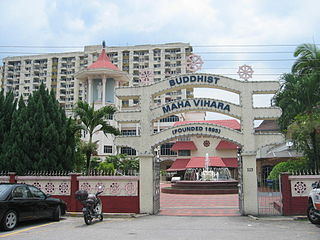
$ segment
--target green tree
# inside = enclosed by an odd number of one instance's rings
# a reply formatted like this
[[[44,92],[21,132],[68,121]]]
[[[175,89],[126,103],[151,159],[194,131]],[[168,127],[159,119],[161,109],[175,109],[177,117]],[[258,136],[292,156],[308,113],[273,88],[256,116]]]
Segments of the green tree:
[[[19,173],[26,170],[70,170],[74,169],[75,133],[74,123],[71,119],[67,119],[64,111],[56,100],[53,92],[49,93],[42,84],[39,89],[28,98],[28,103],[25,107],[22,98],[19,100],[19,107],[12,122],[11,129],[5,144],[7,150],[4,159],[8,163],[7,168],[11,171],[16,171]]]
[[[129,170],[134,170],[138,171],[139,169],[139,158],[135,157],[129,157],[125,154],[119,154],[117,155],[111,155],[106,157],[104,162],[110,164],[112,164],[116,170],[121,170],[126,172]]]
[[[82,172],[85,170],[86,162],[86,157],[84,152],[83,151],[83,143],[85,143],[85,142],[81,140],[81,135],[80,131],[76,133],[75,140],[76,144],[75,151],[75,166],[74,170],[77,172]]]
[[[314,44],[300,44],[296,49],[294,53],[294,57],[297,57],[297,59],[294,63],[292,67],[292,72],[299,75],[303,75],[308,74],[312,72],[319,72],[320,64],[320,49]]]
[[[268,177],[268,179],[276,181],[280,178],[279,177],[280,173],[285,172],[297,171],[305,169],[307,165],[305,159],[301,158],[299,159],[292,159],[285,162],[282,162],[275,165],[270,173]]]
[[[127,155],[125,154],[119,154],[115,155],[110,155],[105,158],[105,162],[110,163],[112,163],[115,169],[120,169],[121,167],[122,158],[123,159],[125,159]]]
[[[32,166],[32,161],[29,156],[25,151],[24,147],[27,146],[28,142],[25,142],[26,131],[26,127],[25,123],[27,122],[26,115],[26,107],[21,96],[18,106],[19,106],[18,110],[14,112],[13,117],[11,124],[10,132],[7,134],[5,142],[3,143],[3,147],[7,150],[2,152],[2,164],[1,168],[4,169],[17,172],[18,173],[22,173],[26,167]]]
[[[122,159],[120,167],[120,169],[126,172],[126,171],[131,170],[139,170],[139,159],[136,157],[127,157],[123,159]]]
[[[115,128],[109,125],[106,117],[115,112],[115,108],[111,106],[106,106],[101,108],[97,110],[94,109],[94,106],[90,106],[89,104],[85,102],[79,101],[76,106],[74,110],[75,116],[80,122],[82,126],[85,133],[89,135],[87,152],[86,153],[86,172],[88,173],[90,170],[90,163],[91,157],[95,148],[94,147],[93,139],[92,138],[94,133],[102,131],[105,134],[111,134],[118,135],[119,131]]]
[[[280,107],[282,110],[282,114],[278,121],[279,125],[282,130],[286,130],[287,128],[293,121],[296,116],[304,112],[312,111],[313,107],[320,101],[320,74],[315,72],[304,76],[300,76],[293,74],[284,74],[282,77],[283,84],[281,86],[280,91],[276,94],[274,98],[276,106]]]
[[[314,112],[309,113],[305,114],[301,114],[295,117],[295,121],[288,127],[288,137],[293,140],[296,149],[304,153],[308,160],[309,167],[311,168],[318,169],[320,166],[320,113],[319,109],[315,109]]]
[[[0,94],[0,147],[2,147],[2,145],[7,134],[10,132],[12,119],[14,113],[16,109],[16,104],[17,104],[14,98],[13,92],[8,92],[5,97],[3,89]],[[5,151],[5,149],[2,149],[1,152]]]
[[[286,133],[288,129],[288,137],[294,141],[295,146],[298,150],[302,151],[309,162],[309,167],[319,168],[319,136],[318,125],[319,121],[318,116],[315,110],[319,109],[320,97],[320,51],[315,44],[300,44],[294,52],[294,56],[298,58],[292,66],[292,74],[283,74],[282,79],[283,83],[280,90],[275,96],[275,104],[282,109],[282,114],[278,121],[280,128]]]
[[[97,170],[102,171],[107,173],[108,172],[114,172],[115,169],[113,164],[111,163],[110,163],[103,161],[104,162],[100,162],[97,168]]]

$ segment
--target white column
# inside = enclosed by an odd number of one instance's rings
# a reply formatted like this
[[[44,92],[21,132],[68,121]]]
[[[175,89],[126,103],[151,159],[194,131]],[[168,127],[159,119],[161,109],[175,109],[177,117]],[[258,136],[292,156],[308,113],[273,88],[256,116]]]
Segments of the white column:
[[[153,214],[153,155],[139,155],[140,173],[139,187],[140,189],[140,213],[146,213]]]
[[[157,132],[160,132],[160,120],[158,120],[157,123]]]
[[[93,103],[92,94],[92,79],[90,78],[88,78],[88,103],[91,104]]]
[[[257,183],[256,162],[256,155],[250,155],[242,154],[243,164],[242,174],[243,182],[243,214],[246,215],[258,215],[258,198]]]
[[[102,106],[105,106],[106,104],[106,78],[104,75],[102,80],[103,86],[103,88],[102,92],[103,96],[102,97]]]
[[[85,87],[86,89],[87,82],[83,82],[82,85],[82,101],[85,101]]]
[[[136,123],[136,136],[139,136],[139,123]]]

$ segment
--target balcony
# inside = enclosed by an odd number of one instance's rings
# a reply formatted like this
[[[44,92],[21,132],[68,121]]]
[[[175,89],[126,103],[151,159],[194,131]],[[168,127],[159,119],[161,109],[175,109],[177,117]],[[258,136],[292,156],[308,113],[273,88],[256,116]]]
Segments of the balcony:
[[[11,80],[7,79],[7,85],[12,85],[13,84],[13,80]]]
[[[33,77],[33,83],[39,83],[40,81],[40,79],[35,77],[34,79]]]

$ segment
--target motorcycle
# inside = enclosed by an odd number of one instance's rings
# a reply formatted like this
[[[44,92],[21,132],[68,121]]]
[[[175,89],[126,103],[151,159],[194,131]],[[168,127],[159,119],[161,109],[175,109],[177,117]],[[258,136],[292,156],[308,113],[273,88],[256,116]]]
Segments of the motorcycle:
[[[76,197],[77,201],[78,200],[82,203],[83,207],[82,211],[85,223],[88,225],[92,224],[93,219],[96,218],[100,221],[103,221],[102,204],[101,199],[97,196],[102,193],[102,186],[98,186],[98,192],[94,194],[90,194],[85,190],[79,190],[75,193]]]

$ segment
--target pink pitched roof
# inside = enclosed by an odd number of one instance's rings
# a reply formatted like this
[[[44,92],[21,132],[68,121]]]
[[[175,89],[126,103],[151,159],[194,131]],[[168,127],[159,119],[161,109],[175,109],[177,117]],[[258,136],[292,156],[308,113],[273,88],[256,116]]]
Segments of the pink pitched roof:
[[[170,168],[165,171],[182,171],[186,169],[186,166],[190,160],[190,158],[186,158],[188,159],[176,159],[173,163]]]
[[[185,150],[197,150],[197,148],[193,141],[178,141],[175,143],[174,144],[171,149],[172,151]]]
[[[240,124],[237,120],[229,119],[227,120],[211,120],[193,121],[183,121],[175,122],[174,126],[177,126],[182,124],[195,123],[206,123],[215,124],[230,128],[237,130],[240,130]]]
[[[119,71],[119,68],[117,67],[113,64],[111,62],[105,51],[105,49],[103,49],[99,57],[96,62],[92,63],[91,65],[86,68],[89,69],[102,69],[100,68],[115,70]]]
[[[209,157],[209,161],[208,166],[217,167],[226,167],[237,168],[238,166],[237,162],[237,158],[227,158],[213,157]],[[205,166],[205,157],[192,157],[190,161],[187,163],[186,168],[204,168]]]
[[[231,142],[223,140],[221,140],[218,145],[217,144],[216,150],[229,150],[227,149],[232,150],[237,149],[238,146],[235,144]]]

